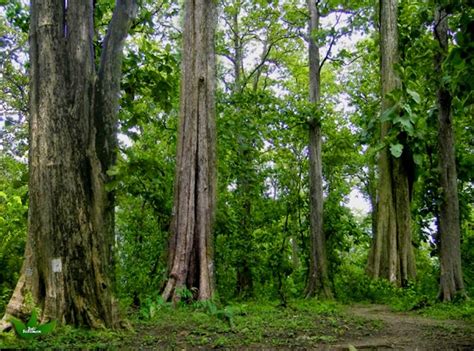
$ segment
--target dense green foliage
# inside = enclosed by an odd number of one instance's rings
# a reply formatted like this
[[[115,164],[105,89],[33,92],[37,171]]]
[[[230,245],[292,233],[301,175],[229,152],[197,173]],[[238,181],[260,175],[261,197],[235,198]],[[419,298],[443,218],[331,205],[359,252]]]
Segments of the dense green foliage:
[[[10,297],[17,280],[18,280],[24,252],[26,227],[26,218],[28,209],[27,182],[27,174],[26,165],[8,156],[4,156],[0,158],[0,267],[2,267],[0,271],[0,310],[3,310]]]
[[[347,308],[332,301],[301,300],[297,301],[291,300],[288,308],[281,308],[265,301],[237,303],[220,308],[211,302],[188,304],[173,306],[162,301],[155,303],[152,316],[143,312],[133,317],[134,330],[116,331],[103,330],[99,331],[76,329],[66,326],[56,328],[55,333],[26,341],[16,338],[13,333],[0,334],[0,346],[6,348],[69,349],[69,348],[118,350],[126,348],[164,349],[173,348],[215,348],[238,349],[246,348],[259,349],[292,348],[296,347],[313,348],[336,343],[342,341],[359,340],[369,335],[377,335],[390,327],[380,320],[368,320],[358,316],[351,315]],[[442,318],[462,318],[472,321],[473,303],[459,305],[455,303],[427,309],[423,313]],[[425,340],[432,339],[434,335],[442,335],[442,339],[458,339],[465,338],[468,331],[450,324],[432,325],[424,331]],[[443,340],[433,339],[433,345],[442,345]]]
[[[309,261],[307,118],[316,113],[323,129],[324,231],[327,239],[330,280],[337,300],[344,303],[365,302],[389,304],[399,310],[423,310],[428,315],[473,320],[474,308],[472,301],[440,305],[436,301],[439,273],[437,223],[439,196],[436,145],[436,81],[433,77],[434,40],[431,31],[433,5],[423,1],[401,2],[399,19],[401,58],[399,69],[403,88],[393,93],[394,109],[380,112],[378,36],[375,31],[373,4],[328,1],[324,9],[328,15],[318,36],[326,62],[322,69],[323,99],[317,112],[305,102],[308,82],[304,38],[306,9],[300,1],[273,1],[221,1],[220,26],[217,40],[218,66],[218,203],[214,242],[217,295],[215,303],[230,307],[217,308],[214,303],[179,307],[174,312],[158,297],[166,278],[169,229],[172,213],[179,84],[180,31],[174,27],[180,15],[178,2],[141,1],[140,12],[125,50],[120,117],[120,149],[117,165],[108,172],[113,178],[108,190],[116,192],[116,292],[125,311],[133,311],[131,318],[139,318],[145,331],[148,323],[172,324],[174,329],[164,344],[177,346],[177,331],[186,329],[185,341],[193,346],[227,346],[242,338],[240,345],[288,346],[277,336],[274,344],[266,344],[262,324],[273,334],[283,333],[290,321],[295,334],[307,332],[305,325],[318,317],[323,329],[310,335],[315,341],[327,342],[341,333],[338,308],[332,303],[293,302],[303,296]],[[27,90],[25,33],[28,19],[21,2],[1,3],[0,98],[3,111],[15,111],[12,118],[0,117],[0,310],[2,314],[19,276],[24,249],[28,201],[25,124]],[[415,181],[412,214],[416,223],[413,244],[416,249],[417,279],[403,289],[382,281],[370,281],[365,272],[372,231],[371,207],[375,202],[376,156],[382,146],[378,141],[380,122],[390,120],[394,126],[385,143],[396,158],[408,151],[413,156]],[[474,296],[474,99],[472,83],[474,60],[472,33],[474,10],[460,0],[451,9],[450,23],[453,39],[443,80],[454,96],[454,114],[462,228],[462,261],[468,295]],[[104,347],[113,338],[127,338],[118,333],[91,334],[66,328],[35,346],[68,347],[73,340],[83,340],[79,347]],[[239,20],[242,69],[239,89],[235,89],[231,59],[235,55],[231,21],[234,14]],[[98,40],[102,37],[100,23],[108,18],[112,1],[97,1]],[[364,211],[349,208],[355,188],[366,201]],[[268,307],[268,300],[282,306],[292,306],[293,310]],[[182,291],[183,301],[192,302],[192,292]],[[163,336],[149,335],[151,344]],[[357,319],[346,322],[357,329]],[[303,311],[308,312],[300,319],[294,317]]]

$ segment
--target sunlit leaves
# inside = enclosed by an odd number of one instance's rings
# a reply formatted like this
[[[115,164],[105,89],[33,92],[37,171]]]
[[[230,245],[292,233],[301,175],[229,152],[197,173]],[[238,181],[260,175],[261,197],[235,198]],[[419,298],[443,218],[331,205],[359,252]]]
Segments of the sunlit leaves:
[[[134,128],[141,126],[153,120],[163,118],[167,119],[166,114],[170,114],[172,109],[176,107],[178,93],[179,73],[177,55],[173,54],[169,45],[164,48],[160,47],[150,38],[145,37],[137,39],[132,43],[125,57],[122,82],[122,89],[124,93],[121,100],[122,112],[120,116],[123,132],[133,137],[135,135]]]
[[[390,147],[390,151],[392,155],[396,158],[398,158],[402,155],[403,149],[403,145],[398,143],[396,144],[391,144]]]
[[[27,176],[26,165],[17,161],[9,156],[0,157],[0,265],[2,268],[0,271],[0,312],[8,300],[17,280],[21,265],[26,236],[26,222],[28,206],[27,189]]]

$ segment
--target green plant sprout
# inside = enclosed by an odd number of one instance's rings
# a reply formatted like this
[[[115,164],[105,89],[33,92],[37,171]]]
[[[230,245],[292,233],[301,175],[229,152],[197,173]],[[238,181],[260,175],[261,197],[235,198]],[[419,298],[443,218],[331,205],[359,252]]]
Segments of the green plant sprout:
[[[24,339],[30,340],[36,337],[50,333],[54,329],[56,325],[56,321],[51,321],[47,323],[40,325],[38,321],[38,313],[36,309],[33,309],[32,313],[30,318],[26,324],[20,320],[15,318],[11,318],[10,321],[13,325],[18,336]]]

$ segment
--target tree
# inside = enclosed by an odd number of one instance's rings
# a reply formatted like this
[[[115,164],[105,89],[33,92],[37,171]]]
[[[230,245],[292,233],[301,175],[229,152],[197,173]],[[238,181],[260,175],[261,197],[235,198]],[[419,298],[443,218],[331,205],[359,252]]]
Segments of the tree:
[[[185,5],[184,35],[180,107],[180,121],[178,133],[177,158],[172,226],[172,234],[169,253],[169,277],[163,292],[163,299],[177,301],[180,297],[180,290],[184,288],[197,292],[197,299],[204,300],[212,298],[214,292],[213,273],[212,231],[215,209],[216,175],[215,138],[215,67],[214,44],[216,9],[215,0],[186,0]]]
[[[380,141],[384,145],[379,155],[378,162],[378,168],[379,176],[377,186],[378,201],[376,215],[377,226],[369,259],[368,272],[374,278],[384,278],[398,285],[406,285],[409,280],[414,278],[415,274],[414,256],[412,245],[411,220],[410,207],[412,182],[410,174],[413,164],[406,142],[406,135],[402,132],[398,134],[389,149],[386,144],[393,125],[385,117],[394,111],[393,93],[401,87],[401,82],[396,72],[396,66],[399,62],[397,18],[398,0],[381,0],[380,5],[380,35],[381,69],[382,111],[380,135]]]
[[[269,87],[272,83],[268,73],[283,60],[276,54],[284,45],[289,32],[280,23],[281,12],[279,6],[269,6],[263,3],[259,4],[252,1],[222,1],[223,13],[221,17],[223,26],[218,44],[217,54],[222,56],[226,59],[220,67],[223,72],[222,79],[228,94],[221,94],[228,104],[222,110],[224,118],[220,120],[219,127],[230,123],[233,129],[221,128],[219,147],[226,149],[219,160],[219,166],[226,169],[219,172],[220,193],[235,204],[235,219],[239,224],[231,234],[228,242],[233,246],[233,252],[239,255],[238,260],[227,260],[236,274],[236,288],[239,296],[250,296],[254,294],[256,283],[254,278],[257,255],[254,233],[257,226],[258,201],[262,199],[262,194],[264,186],[262,150],[264,146],[265,130],[269,129],[270,106],[261,107],[262,104],[269,104]],[[229,146],[226,141],[234,142]]]
[[[439,181],[441,193],[441,203],[439,211],[439,219],[438,228],[440,244],[440,268],[441,272],[439,298],[444,301],[450,301],[458,294],[465,294],[461,262],[460,237],[460,221],[455,150],[455,145],[452,113],[451,109],[452,99],[451,93],[442,83],[443,70],[442,66],[448,52],[448,13],[438,4],[435,9],[435,16],[434,35],[439,47],[435,54],[435,71],[439,81],[437,96],[439,167]]]
[[[308,122],[309,132],[309,172],[310,194],[310,262],[308,280],[308,284],[306,288],[306,296],[312,296],[318,293],[325,297],[332,297],[328,275],[325,236],[323,229],[323,186],[322,163],[322,145],[321,122],[317,116],[312,116]],[[319,25],[320,17],[318,5],[311,0],[307,0],[308,8],[310,14],[309,23],[309,33],[308,37],[309,43],[309,99],[310,103],[314,105],[314,111],[318,110],[320,101],[321,91],[321,69],[319,47],[315,39],[315,35],[319,29]]]
[[[113,193],[106,193],[107,171],[114,162],[117,144],[115,127],[120,83],[122,48],[136,7],[133,0],[118,0],[102,46],[100,64],[96,67],[94,55],[94,6],[92,1],[33,0],[31,4],[30,31],[30,101],[29,198],[28,235],[25,251],[25,259],[17,286],[7,307],[3,324],[10,315],[24,319],[35,306],[41,307],[43,320],[52,319],[62,323],[93,327],[118,327],[120,322],[113,299],[112,252],[114,237],[114,204]]]
[[[22,5],[18,0],[12,0],[2,6],[4,17],[0,18],[0,31],[1,35],[0,58],[0,147],[5,154],[14,155],[18,157],[26,157],[27,151],[27,138],[28,130],[27,126],[28,104],[28,85],[27,70],[24,64],[24,58],[27,53],[26,45],[28,38],[28,22],[29,16],[26,6]]]

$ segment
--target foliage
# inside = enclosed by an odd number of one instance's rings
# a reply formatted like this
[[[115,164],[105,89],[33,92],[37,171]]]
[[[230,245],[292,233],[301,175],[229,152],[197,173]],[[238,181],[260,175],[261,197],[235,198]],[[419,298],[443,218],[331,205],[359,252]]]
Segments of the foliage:
[[[467,300],[463,299],[456,300],[453,302],[437,303],[424,309],[419,312],[425,316],[440,319],[452,319],[450,320],[460,319],[465,320],[470,322],[474,322],[474,301],[471,299]]]
[[[117,244],[117,290],[119,295],[126,303],[151,309],[153,305],[150,299],[160,290],[166,275],[166,253],[172,205],[177,116],[176,108],[179,80],[177,57],[169,45],[161,46],[157,44],[149,31],[145,30],[148,24],[139,21],[135,24],[146,31],[135,34],[128,44],[123,69],[121,109],[119,117],[120,127],[123,136],[121,140],[121,153],[116,166],[108,172],[114,178],[109,185],[110,191],[114,191],[117,196],[116,230]],[[147,6],[138,17],[143,19],[148,16],[150,10]]]
[[[193,291],[180,291],[181,301],[175,309],[161,299],[160,291],[167,274],[167,244],[172,212],[181,49],[179,1],[142,1],[125,50],[119,123],[120,147],[117,165],[108,172],[113,179],[107,188],[116,193],[116,289],[122,305],[135,312],[139,329],[155,322],[163,335],[150,334],[142,347],[151,345],[231,347],[237,345],[274,348],[292,346],[310,347],[319,342],[339,339],[347,322],[339,313],[339,306],[332,302],[300,301],[309,272],[307,118],[317,116],[323,130],[324,228],[327,240],[330,276],[337,301],[383,303],[399,310],[420,310],[426,315],[470,319],[472,301],[435,305],[439,275],[437,225],[439,191],[437,163],[436,86],[432,63],[436,48],[432,32],[433,4],[425,1],[400,2],[399,12],[401,89],[391,93],[393,108],[380,112],[379,56],[373,2],[364,1],[352,2],[322,1],[322,31],[313,34],[321,46],[322,58],[327,57],[322,70],[322,102],[316,108],[307,103],[308,70],[306,60],[306,10],[303,2],[288,0],[274,2],[222,0],[216,50],[218,56],[218,203],[214,240],[216,283],[219,297],[215,301],[193,302]],[[24,247],[27,212],[26,128],[27,106],[27,12],[21,1],[2,2],[0,54],[1,75],[0,100],[2,109],[10,114],[1,113],[0,210],[0,312],[4,309],[18,278]],[[402,290],[382,280],[368,280],[365,270],[372,232],[371,214],[358,214],[347,207],[351,191],[357,187],[375,208],[377,196],[375,190],[377,153],[386,145],[394,157],[407,157],[413,161],[413,211],[418,278]],[[450,4],[451,49],[443,68],[442,82],[452,93],[462,228],[462,260],[468,294],[474,295],[473,129],[472,36],[473,11],[464,0]],[[33,341],[32,347],[104,347],[112,343],[115,348],[132,335],[59,328],[55,336]],[[96,1],[96,48],[105,35],[103,23],[109,22],[113,0]],[[390,122],[392,129],[383,144],[378,141],[381,122]],[[341,40],[341,47],[329,49],[330,40]],[[234,69],[240,53],[239,83]]]
[[[142,138],[126,150],[115,168],[108,173],[114,175],[114,180],[109,186],[117,193],[116,235],[118,248],[117,253],[117,286],[120,297],[127,298],[129,302],[139,305],[149,296],[154,295],[160,289],[166,274],[166,247],[171,213],[174,165],[172,157],[174,153],[174,144],[165,141],[172,136],[162,132],[157,126],[158,122],[144,126]]]
[[[23,323],[22,321],[15,318],[11,318],[11,322],[14,326],[17,335],[24,339],[29,340],[39,336],[46,335],[53,331],[56,325],[56,321],[52,321],[44,324],[40,324],[37,317],[38,312],[37,309],[33,309],[31,316],[27,323]]]
[[[5,306],[8,301],[18,279],[23,257],[26,234],[27,204],[28,199],[27,192],[27,176],[26,165],[16,160],[9,156],[0,157],[0,267],[3,267],[0,271],[0,312],[4,310]]]
[[[98,348],[121,349],[131,347],[155,348],[159,347],[170,348],[194,347],[257,348],[293,347],[297,346],[310,348],[321,343],[334,342],[348,334],[357,335],[378,330],[381,325],[370,321],[360,321],[346,316],[341,306],[333,302],[291,300],[288,308],[281,308],[267,302],[233,304],[223,309],[219,309],[211,302],[206,302],[173,307],[169,304],[163,304],[157,309],[154,319],[134,323],[134,330],[118,332],[108,331],[90,331],[65,327],[57,328],[53,336],[47,335],[38,340],[33,340],[26,344],[23,340],[13,339],[8,335],[1,334],[0,347],[71,348]],[[231,316],[232,323],[224,315]]]
[[[474,231],[474,227],[471,225],[474,221],[474,208],[471,204],[470,209],[470,218],[464,221],[462,231],[464,234],[463,240],[461,246],[462,262],[464,262],[463,270],[468,296],[474,296]]]
[[[34,339],[26,340],[18,339],[13,331],[0,334],[0,347],[8,349],[14,348],[27,349],[43,349],[47,348],[60,349],[80,348],[89,349],[96,349],[107,348],[116,349],[124,341],[126,336],[130,337],[130,333],[119,332],[107,330],[94,331],[74,328],[70,326],[58,326],[52,333]]]
[[[0,6],[0,12],[4,15],[0,17],[0,127],[0,149],[7,154],[23,157],[26,156],[27,144],[27,132],[26,119],[28,112],[28,100],[27,53],[27,46],[29,18],[27,7],[20,1],[14,0]]]

